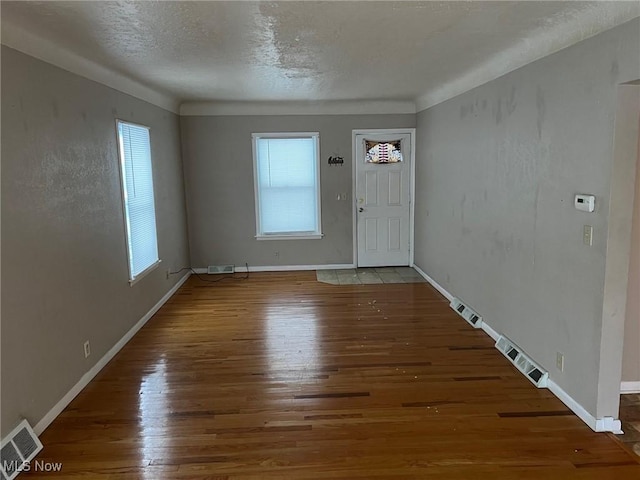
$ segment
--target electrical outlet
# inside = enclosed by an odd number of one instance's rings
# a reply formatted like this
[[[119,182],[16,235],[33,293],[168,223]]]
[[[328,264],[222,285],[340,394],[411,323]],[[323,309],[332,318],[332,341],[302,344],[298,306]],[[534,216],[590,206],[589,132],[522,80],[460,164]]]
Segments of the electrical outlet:
[[[564,371],[564,356],[562,353],[558,352],[557,353],[556,362],[556,366],[559,371]]]
[[[168,280],[170,277],[170,273],[171,275],[170,269],[167,269],[166,272],[166,279]]]
[[[85,358],[87,358],[89,357],[91,353],[90,343],[88,340],[84,342],[84,354]]]
[[[279,258],[280,253],[277,251],[275,252],[274,253],[275,258]]]

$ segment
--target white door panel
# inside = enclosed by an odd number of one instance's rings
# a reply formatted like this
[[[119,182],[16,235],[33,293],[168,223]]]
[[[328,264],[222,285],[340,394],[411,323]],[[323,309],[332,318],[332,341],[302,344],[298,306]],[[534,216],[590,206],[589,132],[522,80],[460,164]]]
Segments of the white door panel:
[[[403,171],[389,171],[388,188],[388,206],[402,206],[402,181]]]
[[[355,134],[356,190],[355,194],[356,204],[357,226],[356,230],[357,242],[358,266],[396,266],[409,264],[410,204],[411,141],[410,134],[375,134]],[[380,142],[400,141],[403,162],[394,163],[369,163],[365,161],[366,153],[365,140]]]
[[[365,197],[364,206],[371,207],[378,206],[378,177],[377,172],[373,171],[365,171]]]
[[[402,239],[401,229],[402,223],[401,218],[396,217],[388,218],[388,243],[389,251],[397,252],[401,252],[401,237]]]

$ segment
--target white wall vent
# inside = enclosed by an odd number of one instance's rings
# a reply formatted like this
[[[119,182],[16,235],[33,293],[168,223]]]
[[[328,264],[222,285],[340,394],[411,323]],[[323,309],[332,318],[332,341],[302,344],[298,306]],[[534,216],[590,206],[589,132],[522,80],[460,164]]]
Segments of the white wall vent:
[[[531,382],[539,388],[546,388],[548,380],[548,372],[544,370],[538,365],[516,345],[505,336],[500,336],[495,345],[497,349],[503,353]]]
[[[31,461],[43,447],[27,420],[23,420],[6,438],[2,440],[0,452],[0,470],[2,473],[2,479],[13,480],[25,467],[27,462]]]
[[[461,301],[457,298],[453,298],[450,304],[451,308],[453,309],[463,318],[471,325],[475,328],[482,328],[482,317]]]
[[[208,266],[207,273],[210,274],[233,274],[235,271],[235,266],[233,265],[216,265],[212,266]]]

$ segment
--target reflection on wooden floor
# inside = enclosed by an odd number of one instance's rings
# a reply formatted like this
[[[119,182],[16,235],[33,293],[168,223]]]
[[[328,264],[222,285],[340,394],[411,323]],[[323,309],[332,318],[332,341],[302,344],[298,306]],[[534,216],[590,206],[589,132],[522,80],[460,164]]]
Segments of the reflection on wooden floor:
[[[316,282],[316,272],[251,274],[250,279],[207,284],[194,277],[168,302],[41,436],[45,448],[37,459],[64,463],[62,473],[24,474],[25,478],[156,479],[474,479],[589,479],[640,478],[638,461],[608,435],[594,433],[546,389],[536,389],[495,350],[491,338],[467,325],[430,286],[425,283],[337,286]]]

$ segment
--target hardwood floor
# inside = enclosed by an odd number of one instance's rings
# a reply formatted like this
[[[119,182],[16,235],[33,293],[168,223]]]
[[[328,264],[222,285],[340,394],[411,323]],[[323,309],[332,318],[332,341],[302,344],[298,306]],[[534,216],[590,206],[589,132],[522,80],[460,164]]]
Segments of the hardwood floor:
[[[450,310],[446,301],[427,284],[333,286],[317,282],[314,271],[274,274],[252,274],[250,279],[205,284],[193,276],[40,437],[45,447],[37,460],[63,463],[62,473],[24,473],[24,478],[159,479],[498,479],[640,479],[640,463],[606,434],[595,434],[546,389],[536,389],[493,348],[493,341],[481,331],[474,330]]]
[[[621,396],[620,401],[619,417],[621,421],[622,425],[623,434],[617,435],[617,438],[626,445],[628,449],[636,455],[640,456],[640,394],[626,394]]]

